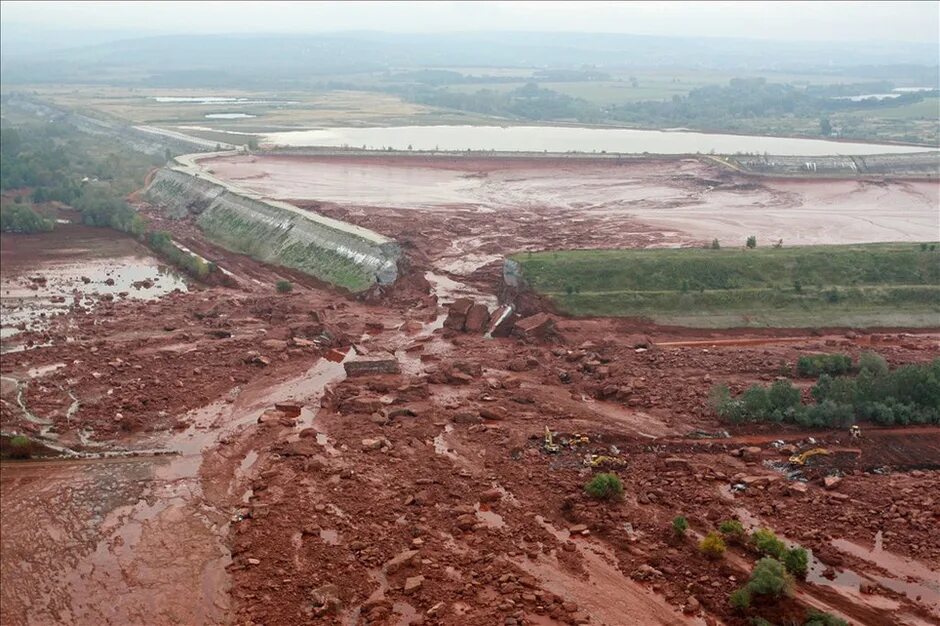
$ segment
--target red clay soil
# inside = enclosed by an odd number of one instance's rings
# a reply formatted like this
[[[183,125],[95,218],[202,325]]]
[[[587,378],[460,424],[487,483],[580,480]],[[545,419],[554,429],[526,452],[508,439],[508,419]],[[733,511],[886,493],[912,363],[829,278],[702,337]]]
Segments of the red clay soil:
[[[448,215],[336,206],[320,209],[402,239],[408,256],[404,280],[382,297],[355,299],[298,276],[213,247],[189,222],[160,223],[188,246],[234,274],[236,287],[199,287],[154,301],[111,300],[52,319],[45,329],[25,333],[34,348],[2,356],[1,431],[33,433],[76,451],[167,449],[178,456],[3,463],[1,622],[8,623],[454,624],[747,624],[751,616],[801,618],[808,607],[824,609],[859,624],[920,624],[940,621],[939,561],[938,429],[864,429],[861,441],[842,433],[780,428],[728,428],[707,409],[707,393],[718,382],[738,391],[755,382],[770,383],[810,352],[878,350],[892,365],[926,362],[940,355],[936,334],[793,333],[696,331],[640,326],[626,320],[556,320],[544,337],[493,338],[441,327],[447,312],[424,276],[467,240],[484,255],[534,245],[569,245],[582,235],[599,244],[647,245],[667,237],[631,226],[618,232],[587,222],[552,240],[551,214],[492,215],[488,222],[466,208]],[[697,539],[730,517],[767,526],[812,549],[819,562],[791,599],[735,613],[727,596],[743,584],[758,555],[736,544],[719,560],[706,559],[697,549]],[[590,499],[583,486],[599,468],[618,473],[625,487],[624,499],[608,502]],[[827,461],[787,478],[789,446],[853,451]],[[402,373],[345,377],[339,360],[396,358]],[[691,530],[680,540],[670,530],[674,516],[687,516]],[[293,295],[277,295],[273,285],[282,276],[296,282]],[[557,453],[543,449],[546,427],[554,433]],[[492,296],[495,277],[487,275],[476,284]],[[821,479],[837,472],[842,479],[826,488]]]

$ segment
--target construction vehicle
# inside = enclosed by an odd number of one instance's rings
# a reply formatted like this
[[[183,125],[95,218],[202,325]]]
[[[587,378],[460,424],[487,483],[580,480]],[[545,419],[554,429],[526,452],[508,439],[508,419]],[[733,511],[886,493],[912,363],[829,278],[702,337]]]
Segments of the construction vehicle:
[[[626,466],[626,461],[616,456],[591,454],[586,457],[586,464],[595,469],[600,468],[606,469],[621,468]]]
[[[546,425],[545,432],[543,446],[542,445],[544,451],[551,454],[557,454],[560,450],[560,446],[554,442],[553,434],[550,429]]]
[[[808,460],[814,457],[822,455],[828,455],[832,453],[826,448],[812,448],[801,453],[794,455],[789,458],[789,463],[793,465],[804,466]]]

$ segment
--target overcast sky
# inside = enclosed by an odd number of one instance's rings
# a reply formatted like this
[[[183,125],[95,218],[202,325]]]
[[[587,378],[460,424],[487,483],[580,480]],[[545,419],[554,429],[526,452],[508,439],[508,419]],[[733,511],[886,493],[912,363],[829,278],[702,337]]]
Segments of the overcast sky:
[[[762,38],[783,40],[940,42],[940,2],[584,2],[541,2],[519,1],[489,2],[236,2],[24,2],[3,0],[0,16],[5,28],[21,25],[53,29],[123,30],[129,34],[235,32],[293,33],[350,30],[371,30],[401,32],[426,32],[500,30],[608,32],[660,35]]]

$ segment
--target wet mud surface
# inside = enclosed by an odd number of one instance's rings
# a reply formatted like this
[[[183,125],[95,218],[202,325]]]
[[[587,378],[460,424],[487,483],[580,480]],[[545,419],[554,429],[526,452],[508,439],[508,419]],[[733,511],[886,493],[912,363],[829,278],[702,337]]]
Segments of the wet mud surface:
[[[708,390],[719,381],[738,391],[755,382],[769,383],[804,353],[876,349],[894,366],[940,356],[937,332],[700,331],[643,326],[627,320],[554,320],[555,332],[542,336],[487,337],[448,326],[448,305],[462,296],[494,308],[499,279],[492,259],[520,246],[572,246],[580,235],[599,245],[660,245],[686,237],[642,225],[628,214],[597,215],[553,229],[558,214],[541,208],[492,210],[482,222],[479,207],[451,207],[448,213],[334,201],[315,207],[403,240],[409,267],[393,290],[356,299],[208,244],[189,222],[165,223],[177,240],[233,273],[230,286],[194,284],[156,299],[101,300],[19,333],[31,349],[3,354],[0,431],[27,434],[80,457],[4,462],[0,468],[2,573],[0,620],[5,624],[578,624],[746,624],[746,617],[731,611],[726,597],[745,580],[757,556],[738,545],[716,562],[698,552],[695,539],[730,517],[766,526],[814,551],[813,569],[792,598],[763,613],[778,622],[816,606],[859,624],[932,624],[940,620],[935,581],[940,570],[938,475],[939,428],[866,429],[861,440],[850,441],[847,433],[742,426],[727,436],[707,407]],[[626,487],[623,501],[601,504],[582,490],[591,473],[590,455],[610,456]],[[788,478],[784,445],[853,450]],[[685,541],[671,536],[670,521],[681,513],[692,525]],[[273,284],[282,277],[296,282],[291,295],[277,295]],[[542,449],[546,426],[556,434],[557,454]],[[821,478],[834,472],[843,480],[827,490]],[[357,360],[379,363],[374,369],[346,367]]]

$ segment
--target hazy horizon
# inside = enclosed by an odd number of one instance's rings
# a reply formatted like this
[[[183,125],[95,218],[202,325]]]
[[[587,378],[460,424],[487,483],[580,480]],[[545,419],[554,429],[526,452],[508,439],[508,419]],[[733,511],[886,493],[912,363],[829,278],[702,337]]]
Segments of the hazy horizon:
[[[597,2],[358,2],[354,3],[258,2],[133,2],[24,2],[5,0],[1,21],[5,36],[18,36],[18,31],[78,33],[126,38],[179,34],[318,34],[336,32],[366,31],[405,34],[456,32],[553,32],[621,34],[682,37],[731,38],[774,41],[940,43],[940,2]]]

